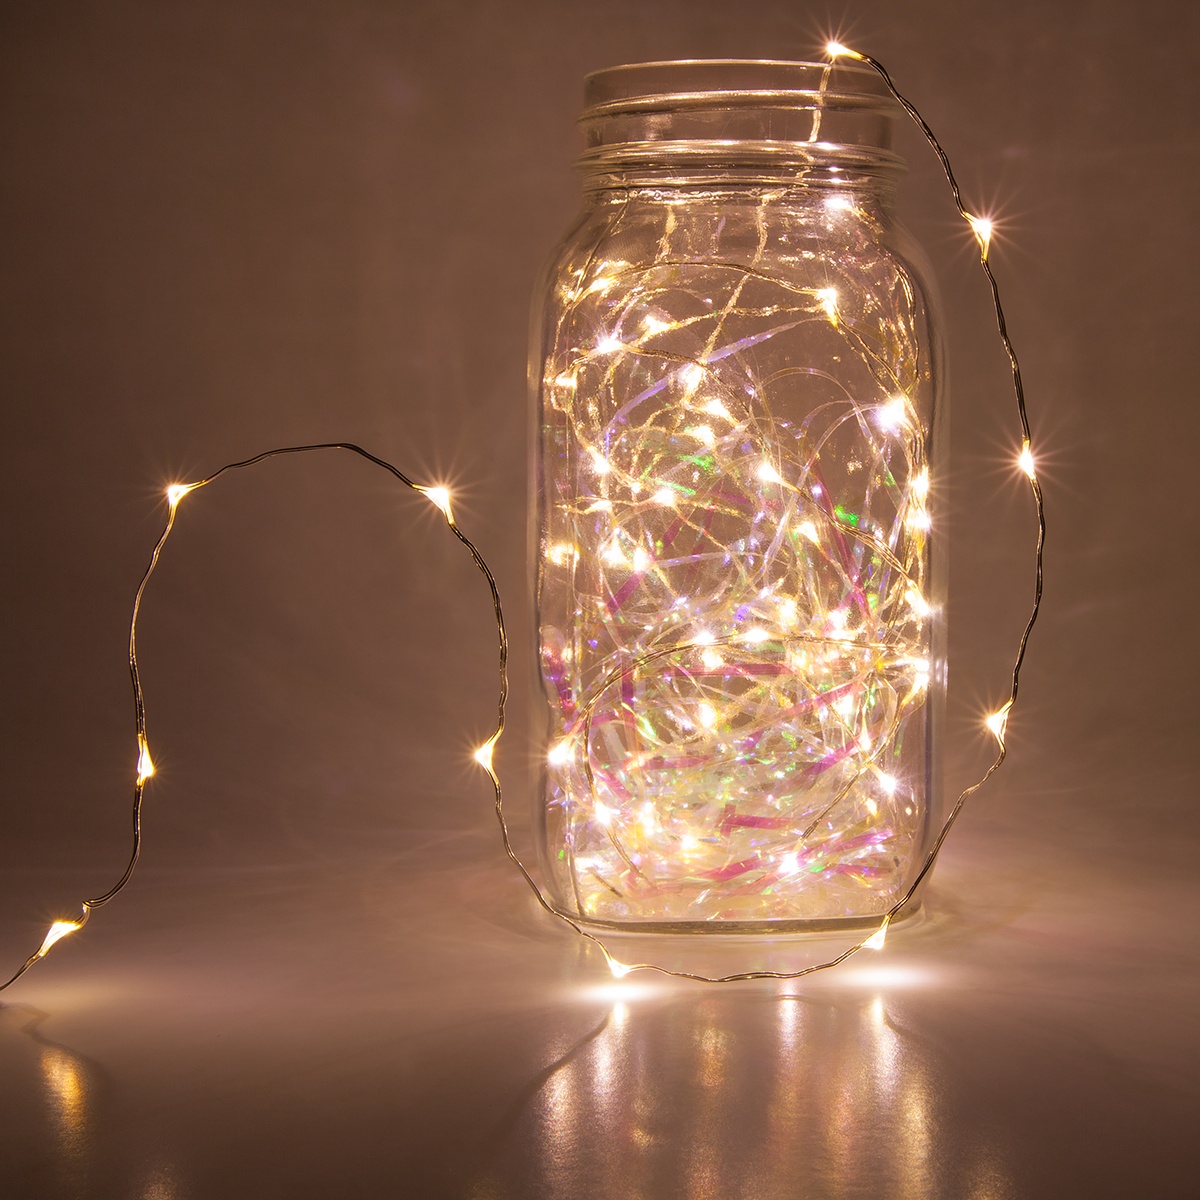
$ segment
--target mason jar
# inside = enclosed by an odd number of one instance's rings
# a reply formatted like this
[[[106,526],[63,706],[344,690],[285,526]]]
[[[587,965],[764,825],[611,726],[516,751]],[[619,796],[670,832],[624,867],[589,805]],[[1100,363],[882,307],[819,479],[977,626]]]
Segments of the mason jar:
[[[579,921],[634,930],[750,932],[866,926],[887,911],[915,879],[941,819],[937,743],[945,690],[945,551],[941,452],[946,420],[941,337],[921,257],[892,211],[902,160],[889,148],[897,107],[869,67],[772,61],[680,61],[622,66],[589,76],[582,115],[584,210],[556,253],[535,308],[532,355],[537,648],[543,710],[537,819],[541,866],[554,905]]]

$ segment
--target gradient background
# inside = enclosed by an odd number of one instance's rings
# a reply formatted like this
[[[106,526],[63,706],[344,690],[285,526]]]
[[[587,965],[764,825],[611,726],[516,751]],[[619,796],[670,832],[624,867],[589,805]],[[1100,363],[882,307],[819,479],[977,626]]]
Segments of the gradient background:
[[[3,392],[3,716],[0,952],[15,970],[54,919],[110,886],[124,863],[134,746],[124,644],[132,592],[163,521],[162,489],[275,445],[356,440],[421,480],[454,486],[458,519],[497,572],[515,645],[512,728],[497,757],[516,824],[529,803],[529,649],[526,553],[526,313],[540,268],[578,208],[576,115],[587,70],[656,57],[811,57],[832,33],[882,59],[950,151],[969,203],[1000,221],[992,258],[1024,369],[1050,523],[1046,604],[1009,731],[1011,761],[962,819],[937,871],[922,925],[893,933],[885,953],[804,983],[708,989],[635,976],[614,986],[597,957],[545,919],[500,856],[486,781],[468,753],[491,730],[494,647],[486,591],[431,507],[348,455],[275,462],[189,498],[147,602],[139,643],[158,775],[148,789],[144,864],[127,892],[1,998],[0,1183],[12,1197],[290,1197],[641,1198],[945,1197],[949,1200],[1192,1196],[1199,1166],[1195,616],[1186,600],[1197,584],[1196,375],[1200,8],[1177,1],[971,4],[959,0],[495,2],[45,2],[0,15],[0,357]],[[978,722],[1000,699],[1031,591],[1033,522],[1014,456],[1018,432],[983,282],[931,155],[907,129],[903,211],[941,277],[951,355],[953,524],[948,784],[967,783],[989,752]],[[734,970],[755,948],[712,950]]]

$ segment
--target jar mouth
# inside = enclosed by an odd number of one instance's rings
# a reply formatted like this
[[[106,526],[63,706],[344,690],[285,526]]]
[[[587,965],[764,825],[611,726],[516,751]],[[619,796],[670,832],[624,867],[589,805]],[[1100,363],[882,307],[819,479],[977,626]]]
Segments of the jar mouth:
[[[666,61],[623,65],[591,73],[585,82],[585,106],[580,118],[586,147],[578,163],[585,171],[708,166],[770,169],[839,167],[876,174],[895,174],[903,169],[903,161],[891,151],[892,126],[900,109],[877,73],[867,66],[838,62],[829,64],[775,60],[714,59]]]
[[[585,121],[613,113],[702,106],[714,102],[750,105],[768,100],[786,107],[871,109],[883,115],[894,116],[898,107],[875,70],[850,62],[822,63],[783,60],[727,59],[684,59],[625,64],[592,72],[585,77],[585,108],[579,120]]]

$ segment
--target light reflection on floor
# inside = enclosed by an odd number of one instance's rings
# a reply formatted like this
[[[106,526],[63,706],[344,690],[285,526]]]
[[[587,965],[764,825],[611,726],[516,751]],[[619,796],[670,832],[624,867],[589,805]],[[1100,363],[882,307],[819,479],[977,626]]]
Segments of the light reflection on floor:
[[[184,1200],[278,1194],[297,1200],[340,1194],[348,1164],[360,1193],[474,1200],[735,1198],[878,1197],[892,1200],[1016,1200],[1044,1196],[1168,1196],[1195,1159],[1196,1078],[1183,1065],[1194,1042],[1194,990],[1171,964],[1106,974],[1096,959],[1123,965],[1125,930],[1178,946],[1179,932],[1139,919],[1140,893],[1129,893],[1118,923],[1086,922],[1075,907],[1029,909],[948,885],[941,918],[893,935],[883,952],[805,980],[708,987],[639,972],[614,981],[598,958],[545,924],[489,862],[479,869],[506,903],[471,912],[449,904],[417,923],[403,920],[413,876],[389,880],[386,870],[331,873],[314,889],[309,873],[197,877],[183,899],[174,878],[150,876],[96,936],[30,974],[25,992],[0,1008],[0,1148],[20,1195]],[[1171,1155],[1131,1155],[1129,1145],[1171,1147]],[[397,913],[379,950],[379,912]],[[795,953],[783,945],[755,950],[765,957]],[[736,958],[737,944],[703,953]]]

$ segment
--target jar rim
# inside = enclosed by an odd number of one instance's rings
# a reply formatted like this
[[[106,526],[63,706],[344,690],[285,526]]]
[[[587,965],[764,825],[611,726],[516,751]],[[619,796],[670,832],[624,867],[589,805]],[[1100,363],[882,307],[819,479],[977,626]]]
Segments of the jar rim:
[[[646,112],[672,108],[694,108],[717,102],[725,105],[864,110],[895,117],[899,108],[875,70],[855,63],[817,63],[797,60],[724,58],[663,60],[622,64],[589,73],[585,78],[585,100],[580,122],[626,112]]]
[[[828,174],[836,182],[840,171],[886,177],[903,172],[903,160],[891,150],[892,129],[901,108],[876,70],[857,63],[822,63],[769,59],[684,59],[626,64],[594,72],[586,77],[584,109],[579,120],[586,146],[577,163],[590,178],[609,177],[615,172],[625,180],[697,177],[711,170],[752,174],[771,181]]]

